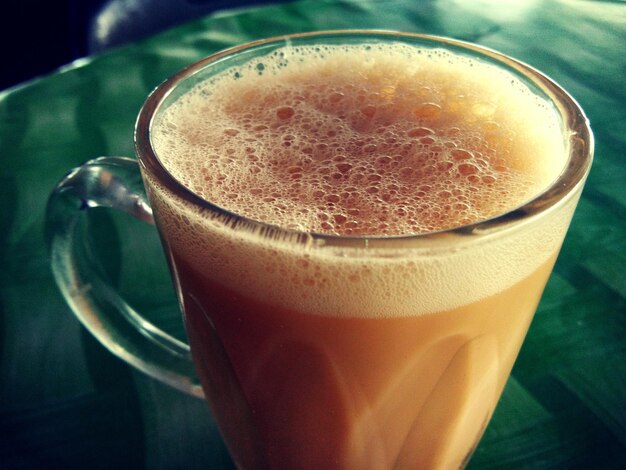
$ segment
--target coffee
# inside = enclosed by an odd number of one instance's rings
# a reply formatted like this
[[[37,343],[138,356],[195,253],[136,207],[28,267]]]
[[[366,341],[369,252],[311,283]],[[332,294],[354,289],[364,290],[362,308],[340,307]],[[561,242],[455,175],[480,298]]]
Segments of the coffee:
[[[151,131],[155,152],[167,170],[191,191],[227,211],[267,225],[260,225],[219,212],[210,216],[185,202],[144,172],[176,283],[199,376],[229,446],[243,468],[459,468],[479,440],[508,376],[556,256],[575,203],[530,227],[516,227],[508,235],[477,243],[469,239],[425,247],[413,239],[399,239],[396,247],[352,248],[312,239],[307,231],[336,235],[400,236],[437,231],[477,222],[518,207],[548,186],[559,174],[568,155],[557,113],[514,76],[484,62],[442,50],[376,43],[350,46],[287,46],[215,75],[185,93],[159,115]]]

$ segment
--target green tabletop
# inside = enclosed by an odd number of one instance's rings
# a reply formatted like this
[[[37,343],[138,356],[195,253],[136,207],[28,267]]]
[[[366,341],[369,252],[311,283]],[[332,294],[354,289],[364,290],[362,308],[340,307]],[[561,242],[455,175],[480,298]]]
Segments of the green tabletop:
[[[99,155],[132,155],[134,118],[150,89],[187,64],[220,49],[253,39],[300,31],[346,28],[382,28],[443,35],[474,42],[505,52],[544,71],[572,93],[589,115],[596,138],[596,160],[572,226],[506,390],[469,468],[478,469],[614,469],[626,468],[626,90],[626,6],[621,2],[536,0],[522,1],[365,1],[303,1],[215,14],[123,48],[77,62],[49,76],[0,93],[0,436],[0,468],[229,468],[233,467],[205,403],[151,379],[110,354],[76,321],[53,282],[43,234],[44,209],[49,191],[68,169]],[[99,249],[96,255],[114,284],[140,309],[169,332],[184,337],[173,293],[155,232],[143,224],[105,212],[94,215],[89,232]]]

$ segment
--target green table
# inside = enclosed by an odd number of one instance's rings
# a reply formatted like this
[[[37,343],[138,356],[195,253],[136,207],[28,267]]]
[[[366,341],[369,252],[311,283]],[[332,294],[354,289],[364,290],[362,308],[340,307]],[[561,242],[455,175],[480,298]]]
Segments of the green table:
[[[83,329],[65,304],[52,279],[43,234],[43,216],[48,193],[66,170],[98,155],[133,155],[133,121],[148,91],[186,64],[220,49],[252,39],[299,31],[346,28],[383,28],[444,35],[479,43],[512,55],[546,72],[572,93],[588,113],[597,138],[596,161],[563,250],[504,395],[469,468],[477,469],[626,468],[626,95],[626,6],[618,2],[568,1],[326,1],[304,1],[216,14],[103,55],[87,58],[53,74],[0,93],[0,437],[0,468],[232,468],[206,404],[146,377],[109,353]],[[102,267],[136,307],[174,334],[184,336],[157,237],[151,229],[122,216],[96,212],[88,231],[98,244]]]

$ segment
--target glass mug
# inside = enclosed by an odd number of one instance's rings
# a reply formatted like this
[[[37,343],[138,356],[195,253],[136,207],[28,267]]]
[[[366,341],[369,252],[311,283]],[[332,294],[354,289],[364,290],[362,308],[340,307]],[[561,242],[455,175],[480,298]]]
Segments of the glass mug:
[[[334,31],[300,34],[259,41],[226,50],[195,63],[163,83],[150,95],[139,114],[135,136],[138,161],[111,156],[93,160],[67,174],[52,194],[47,211],[47,230],[54,276],[76,315],[105,346],[137,368],[186,392],[207,398],[230,452],[239,468],[461,468],[466,464],[489,421],[517,355],[561,245],[591,164],[594,141],[586,118],[576,102],[555,83],[531,67],[493,51],[451,39],[423,35],[376,31]],[[153,133],[164,111],[196,85],[234,67],[242,67],[289,47],[400,43],[427,51],[441,49],[491,64],[520,81],[552,108],[560,120],[558,134],[564,145],[564,163],[549,186],[526,202],[484,220],[426,233],[382,235],[336,235],[280,226],[234,213],[197,195],[165,169],[153,144]],[[77,225],[85,208],[111,206],[152,224],[153,212],[180,303],[191,348],[157,328],[129,306],[89,265]]]

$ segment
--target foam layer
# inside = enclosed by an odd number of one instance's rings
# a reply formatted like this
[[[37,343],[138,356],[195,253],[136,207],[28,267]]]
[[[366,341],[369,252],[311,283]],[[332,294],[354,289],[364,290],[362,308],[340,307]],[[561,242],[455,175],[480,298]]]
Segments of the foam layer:
[[[287,47],[201,83],[161,113],[153,129],[153,144],[163,165],[186,186],[209,201],[250,218],[285,227],[334,234],[409,234],[438,230],[486,219],[522,204],[557,178],[567,157],[557,113],[515,78],[488,64],[437,50],[422,50],[398,44],[356,46]],[[465,248],[454,254],[412,250],[400,258],[378,253],[336,252],[315,247],[305,248],[262,238],[197,213],[146,176],[162,227],[174,250],[210,277],[219,272],[218,281],[234,288],[245,284],[253,297],[308,312],[327,315],[370,316],[414,315],[456,307],[491,294],[529,275],[557,250],[568,221],[568,214],[533,231],[482,247]]]
[[[163,163],[175,177],[204,198],[238,214],[280,226],[333,234],[396,235],[434,231],[482,220],[521,204],[550,183],[564,163],[563,143],[555,113],[520,83],[511,84],[511,77],[486,64],[472,63],[443,51],[428,52],[397,46],[369,47],[286,48],[242,68],[233,70],[197,87],[167,110],[154,134],[154,144]]]

